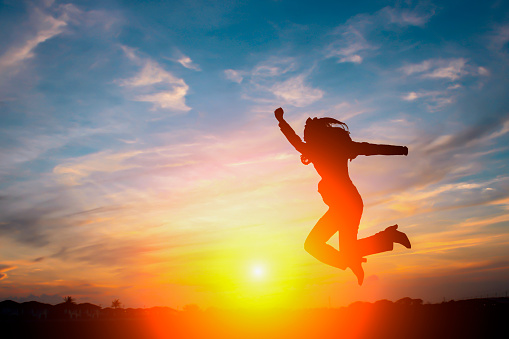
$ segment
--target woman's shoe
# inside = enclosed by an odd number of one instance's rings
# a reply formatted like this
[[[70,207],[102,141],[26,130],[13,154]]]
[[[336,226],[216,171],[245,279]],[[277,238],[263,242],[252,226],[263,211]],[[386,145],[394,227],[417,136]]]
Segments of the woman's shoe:
[[[411,248],[411,244],[407,235],[404,233],[397,230],[398,226],[397,224],[387,228],[385,231],[389,234],[393,242],[398,243],[404,246],[409,249]]]
[[[367,259],[361,258],[361,260],[356,263],[352,265],[350,265],[350,267],[352,271],[356,276],[357,277],[359,286],[362,285],[364,278],[364,271],[362,267],[362,263],[367,261],[365,260]]]

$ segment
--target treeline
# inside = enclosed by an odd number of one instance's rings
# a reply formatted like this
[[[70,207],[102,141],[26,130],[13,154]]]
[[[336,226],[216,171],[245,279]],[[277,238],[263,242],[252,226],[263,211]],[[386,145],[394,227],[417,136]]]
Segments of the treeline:
[[[75,339],[106,338],[132,339],[137,338],[262,338],[392,338],[508,338],[507,322],[509,318],[509,298],[476,299],[444,302],[437,304],[425,304],[419,299],[404,298],[395,302],[381,300],[373,303],[357,302],[342,308],[303,309],[299,310],[275,309],[251,309],[223,310],[215,309],[201,310],[197,307],[189,307],[179,311],[165,307],[140,309],[101,307],[91,304],[75,304],[65,303],[51,305],[34,302],[18,303],[11,301],[0,302],[0,324],[2,334],[8,334],[5,338],[71,338]],[[38,307],[47,309],[45,318],[34,310]]]
[[[85,303],[77,304],[71,299],[66,300],[71,300],[54,305],[33,301],[19,303],[11,300],[7,300],[0,302],[0,319],[5,320],[28,320],[35,321],[58,320],[91,320],[108,319],[131,318],[142,317],[150,315],[171,315],[177,312],[176,310],[168,307],[156,307],[145,309],[122,308],[118,304],[114,307],[108,307],[104,308],[90,303]]]

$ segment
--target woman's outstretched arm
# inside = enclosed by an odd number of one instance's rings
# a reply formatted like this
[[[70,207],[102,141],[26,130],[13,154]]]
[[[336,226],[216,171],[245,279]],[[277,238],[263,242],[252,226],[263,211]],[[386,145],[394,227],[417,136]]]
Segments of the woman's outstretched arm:
[[[354,142],[354,150],[357,155],[364,155],[368,156],[373,155],[408,155],[408,148],[405,146],[388,145],[378,144],[373,144],[365,142],[359,143],[361,142]]]
[[[282,132],[288,140],[295,148],[295,149],[301,153],[301,154],[305,152],[305,144],[302,140],[295,132],[293,129],[283,118],[284,112],[282,108],[279,108],[274,111],[275,116],[279,123],[279,126]]]

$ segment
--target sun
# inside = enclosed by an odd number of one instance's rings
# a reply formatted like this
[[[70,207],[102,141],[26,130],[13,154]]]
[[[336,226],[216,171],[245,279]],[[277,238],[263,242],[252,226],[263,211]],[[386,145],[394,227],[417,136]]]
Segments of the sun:
[[[266,273],[264,266],[260,265],[254,265],[251,270],[251,273],[254,278],[260,279],[264,277]]]

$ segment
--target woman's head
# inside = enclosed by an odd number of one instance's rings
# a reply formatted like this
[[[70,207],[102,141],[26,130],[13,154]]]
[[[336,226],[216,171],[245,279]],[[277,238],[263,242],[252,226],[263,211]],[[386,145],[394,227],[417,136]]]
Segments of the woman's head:
[[[329,144],[332,143],[341,143],[351,141],[350,133],[346,124],[333,118],[307,118],[304,130],[304,139],[306,143],[315,144],[320,144],[325,142]]]

